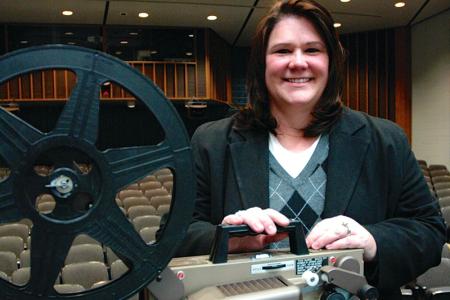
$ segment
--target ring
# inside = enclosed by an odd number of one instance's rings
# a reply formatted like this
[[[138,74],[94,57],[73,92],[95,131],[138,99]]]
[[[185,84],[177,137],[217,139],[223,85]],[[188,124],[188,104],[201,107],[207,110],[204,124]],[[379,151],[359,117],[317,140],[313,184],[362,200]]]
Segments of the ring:
[[[347,231],[346,234],[347,236],[351,234],[351,231],[349,227],[347,222],[342,222],[341,225],[345,227]]]

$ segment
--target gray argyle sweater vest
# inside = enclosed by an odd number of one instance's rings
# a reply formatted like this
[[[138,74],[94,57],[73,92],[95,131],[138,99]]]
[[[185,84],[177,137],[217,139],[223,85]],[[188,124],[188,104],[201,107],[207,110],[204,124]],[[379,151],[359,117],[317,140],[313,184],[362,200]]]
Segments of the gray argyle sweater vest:
[[[328,135],[322,135],[318,144],[310,159],[302,171],[296,178],[292,178],[282,167],[271,153],[269,153],[269,199],[270,207],[286,215],[289,219],[301,221],[304,233],[307,235],[315,223],[319,221],[324,205],[327,176],[323,167],[323,165],[327,158],[329,146],[328,141]],[[284,248],[289,246],[287,239],[277,243],[273,243],[270,248]]]

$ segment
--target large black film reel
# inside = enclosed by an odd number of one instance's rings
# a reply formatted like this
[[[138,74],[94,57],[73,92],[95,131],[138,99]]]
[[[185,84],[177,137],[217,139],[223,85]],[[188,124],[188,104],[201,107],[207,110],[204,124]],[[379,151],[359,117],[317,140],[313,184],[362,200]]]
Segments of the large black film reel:
[[[27,217],[34,223],[31,232],[31,276],[28,284],[21,286],[14,285],[4,280],[0,280],[0,299],[124,299],[140,290],[156,277],[167,265],[184,235],[192,214],[195,186],[189,141],[184,126],[175,109],[154,84],[124,62],[103,53],[83,48],[57,45],[51,45],[16,51],[0,58],[0,84],[18,75],[44,69],[70,69],[76,74],[77,82],[53,130],[48,133],[43,133],[21,119],[0,108],[0,155],[6,159],[11,169],[10,177],[0,183],[0,223],[14,222]],[[165,139],[156,145],[124,147],[100,151],[95,145],[98,135],[100,85],[107,81],[114,82],[125,88],[148,107],[157,119],[165,133]],[[174,190],[170,216],[161,237],[156,243],[147,245],[139,236],[115,202],[115,195],[119,190],[149,173],[164,167],[170,168],[174,174]],[[129,272],[120,278],[102,287],[74,294],[58,294],[53,287],[74,237],[81,233],[85,233],[112,249],[128,266]],[[73,166],[73,162],[59,149],[71,149],[90,157],[96,171],[84,175]],[[38,193],[53,192],[57,205],[51,214],[44,215],[35,210],[33,201]],[[33,170],[34,161],[45,152],[53,153],[55,167],[50,176],[39,176]],[[71,210],[69,204],[78,192],[90,194],[95,200],[91,208],[85,213]],[[68,187],[51,187],[61,181],[70,183]]]

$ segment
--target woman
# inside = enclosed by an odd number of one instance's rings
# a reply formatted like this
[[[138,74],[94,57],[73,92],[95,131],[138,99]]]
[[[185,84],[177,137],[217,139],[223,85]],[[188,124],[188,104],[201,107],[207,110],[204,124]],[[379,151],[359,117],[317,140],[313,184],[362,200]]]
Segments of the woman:
[[[329,13],[316,2],[305,0],[278,1],[266,17],[261,20],[253,45],[248,75],[249,104],[247,109],[230,118],[203,125],[194,134],[192,144],[197,174],[197,198],[194,219],[188,231],[188,235],[179,255],[193,255],[209,253],[217,224],[245,224],[263,235],[230,239],[229,251],[235,252],[283,246],[278,243],[285,235],[277,234],[275,225],[286,226],[290,219],[301,220],[307,235],[306,244],[313,249],[364,248],[365,274],[370,284],[377,286],[383,296],[399,294],[398,288],[440,261],[440,254],[444,240],[444,224],[402,130],[390,121],[379,119],[342,107],[341,102],[343,53]]]

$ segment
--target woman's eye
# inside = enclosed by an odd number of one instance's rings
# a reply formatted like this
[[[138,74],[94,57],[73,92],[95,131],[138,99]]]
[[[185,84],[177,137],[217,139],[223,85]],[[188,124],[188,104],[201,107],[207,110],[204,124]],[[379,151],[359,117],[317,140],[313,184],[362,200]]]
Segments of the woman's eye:
[[[275,51],[276,53],[285,54],[291,52],[287,49],[280,49]]]
[[[309,48],[304,52],[311,53],[315,53],[320,52],[320,49],[316,48]]]

